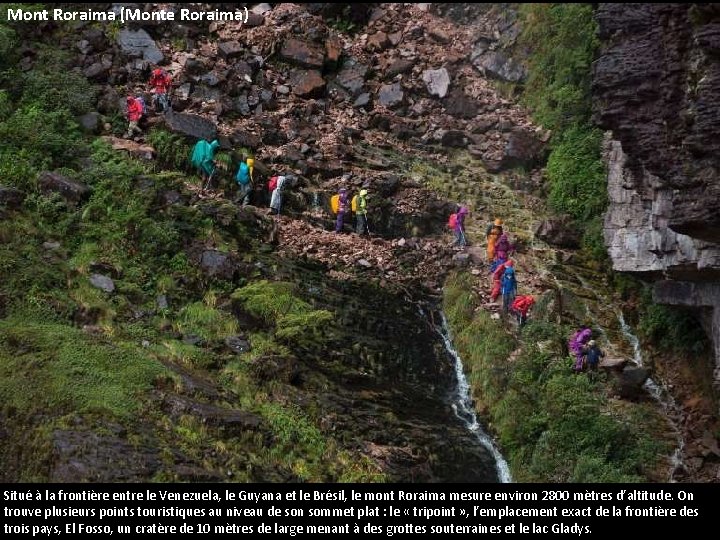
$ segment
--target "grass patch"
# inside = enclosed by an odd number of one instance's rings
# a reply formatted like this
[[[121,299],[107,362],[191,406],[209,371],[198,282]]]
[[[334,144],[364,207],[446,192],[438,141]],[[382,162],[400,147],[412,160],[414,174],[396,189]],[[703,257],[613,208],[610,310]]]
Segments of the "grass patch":
[[[139,410],[142,394],[151,387],[156,378],[165,373],[165,369],[137,346],[120,342],[111,343],[99,337],[88,335],[80,330],[58,322],[36,319],[26,313],[20,312],[0,321],[0,400],[4,405],[21,411],[42,413],[49,411],[61,414],[72,412],[81,413],[97,412],[128,420]]]

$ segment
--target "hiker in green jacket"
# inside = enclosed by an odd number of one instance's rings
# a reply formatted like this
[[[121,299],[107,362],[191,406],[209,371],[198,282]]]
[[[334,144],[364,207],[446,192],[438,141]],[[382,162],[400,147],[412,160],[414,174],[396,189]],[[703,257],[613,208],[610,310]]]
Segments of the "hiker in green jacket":
[[[210,143],[201,138],[196,144],[193,149],[191,156],[191,163],[198,169],[201,176],[203,185],[207,187],[216,170],[216,165],[214,159],[215,153],[220,145],[219,140],[214,140]]]
[[[357,197],[355,213],[356,211],[356,231],[359,236],[369,232],[367,220],[367,197],[368,193],[367,189],[361,189]]]

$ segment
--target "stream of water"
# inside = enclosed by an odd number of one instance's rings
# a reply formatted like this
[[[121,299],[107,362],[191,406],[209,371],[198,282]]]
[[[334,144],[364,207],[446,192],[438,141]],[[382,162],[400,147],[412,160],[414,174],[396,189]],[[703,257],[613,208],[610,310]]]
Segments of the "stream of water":
[[[465,375],[461,358],[453,346],[449,329],[445,315],[441,311],[442,326],[436,328],[443,341],[446,350],[453,360],[457,381],[452,397],[452,407],[456,415],[466,427],[492,455],[494,459],[499,481],[503,483],[511,483],[512,479],[508,465],[494,441],[483,429],[478,420],[474,408],[469,384]]]
[[[652,378],[648,378],[644,384],[645,389],[661,406],[665,412],[670,424],[674,430],[677,442],[675,450],[671,458],[671,467],[669,477],[669,482],[674,482],[676,473],[685,469],[683,458],[684,454],[685,441],[679,428],[678,423],[682,417],[682,411],[665,387],[655,382]],[[629,326],[626,322],[621,311],[618,315],[618,319],[623,334],[633,349],[633,361],[638,367],[643,367],[643,358],[639,340],[632,332]]]

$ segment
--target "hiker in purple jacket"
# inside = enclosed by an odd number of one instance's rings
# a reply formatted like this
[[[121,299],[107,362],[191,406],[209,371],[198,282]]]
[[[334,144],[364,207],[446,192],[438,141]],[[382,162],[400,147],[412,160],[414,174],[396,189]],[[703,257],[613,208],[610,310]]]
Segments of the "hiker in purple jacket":
[[[344,221],[345,214],[350,210],[348,192],[346,188],[342,188],[339,190],[338,209],[336,220],[335,230],[336,234],[342,232]]]
[[[568,342],[568,347],[571,353],[575,356],[576,360],[573,369],[574,372],[579,373],[583,371],[584,348],[586,344],[590,339],[592,334],[592,330],[584,325],[580,330],[578,330]]]
[[[461,206],[456,215],[456,220],[454,230],[456,239],[454,244],[461,247],[465,247],[467,244],[465,233],[465,228],[464,224],[465,218],[469,212],[467,206]]]

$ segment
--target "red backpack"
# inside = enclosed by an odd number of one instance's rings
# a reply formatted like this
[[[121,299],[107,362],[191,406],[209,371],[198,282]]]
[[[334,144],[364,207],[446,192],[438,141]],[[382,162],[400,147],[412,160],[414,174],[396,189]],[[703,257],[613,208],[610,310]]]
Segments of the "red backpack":
[[[457,213],[454,213],[449,216],[449,220],[448,221],[447,226],[452,229],[455,229],[457,225]]]
[[[269,179],[268,186],[268,191],[271,192],[275,190],[277,186],[278,176],[274,176]]]

